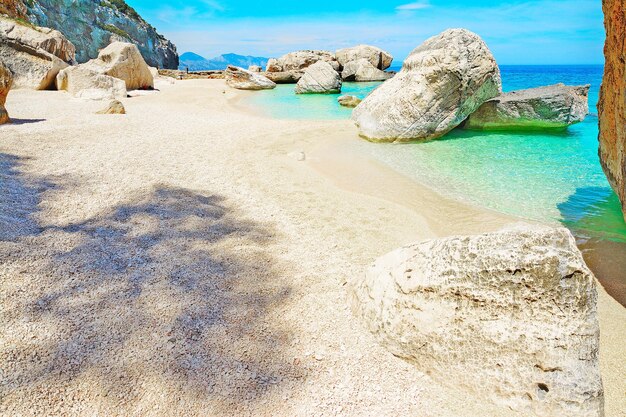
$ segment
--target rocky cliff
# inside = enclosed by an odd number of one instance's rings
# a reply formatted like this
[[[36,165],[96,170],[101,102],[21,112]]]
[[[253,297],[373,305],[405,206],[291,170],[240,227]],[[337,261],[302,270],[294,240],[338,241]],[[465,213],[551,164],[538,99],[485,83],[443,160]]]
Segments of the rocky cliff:
[[[113,40],[133,43],[137,45],[147,63],[152,66],[173,69],[178,67],[178,55],[175,46],[161,35],[132,8],[122,0],[3,0],[0,12],[15,18],[26,18],[33,24],[59,30],[76,46],[76,60],[82,63],[98,56],[98,52]]]
[[[606,38],[605,51],[605,69],[598,107],[600,133],[599,138],[599,153],[601,164],[612,186],[622,202],[622,209],[626,219],[626,59],[626,5],[623,0],[603,0],[603,9],[605,17]]]

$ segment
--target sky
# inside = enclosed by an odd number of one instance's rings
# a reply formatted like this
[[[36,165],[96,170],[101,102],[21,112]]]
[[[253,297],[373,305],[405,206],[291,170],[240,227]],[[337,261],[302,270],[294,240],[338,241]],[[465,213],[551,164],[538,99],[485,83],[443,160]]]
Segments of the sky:
[[[603,64],[604,33],[601,0],[533,0],[521,1],[473,0],[318,0],[307,3],[295,2],[271,2],[255,0],[127,0],[139,13],[161,33],[177,45],[179,53],[191,51],[208,58],[230,52],[246,55],[274,57],[300,49],[323,49],[333,51],[340,48],[364,43],[378,46],[392,53],[397,61],[401,61],[416,47],[426,39],[448,28],[462,27],[473,31],[483,38],[500,64]]]

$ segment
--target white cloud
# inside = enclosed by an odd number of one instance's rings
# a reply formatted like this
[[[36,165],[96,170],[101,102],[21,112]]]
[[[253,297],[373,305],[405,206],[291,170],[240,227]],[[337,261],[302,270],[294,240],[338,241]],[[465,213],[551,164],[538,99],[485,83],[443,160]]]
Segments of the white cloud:
[[[428,2],[422,1],[416,1],[416,2],[400,5],[395,8],[395,10],[400,11],[413,11],[420,10],[428,8],[432,7],[431,6]]]

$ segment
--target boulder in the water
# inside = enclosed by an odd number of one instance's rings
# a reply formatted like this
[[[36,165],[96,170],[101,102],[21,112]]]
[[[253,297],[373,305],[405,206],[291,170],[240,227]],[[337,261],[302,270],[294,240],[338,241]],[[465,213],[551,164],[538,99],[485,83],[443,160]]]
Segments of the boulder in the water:
[[[413,51],[405,61],[402,70],[375,90],[353,111],[352,118],[358,127],[360,135],[373,141],[398,142],[439,138],[460,124],[486,101],[499,95],[501,91],[500,71],[493,56],[487,46],[479,36],[465,29],[451,29],[427,40]]]
[[[468,129],[489,130],[528,130],[563,129],[573,124],[583,121],[589,112],[588,103],[588,94],[590,86],[567,86],[563,84],[554,85],[515,91],[503,94],[482,104],[467,120],[463,126]]]

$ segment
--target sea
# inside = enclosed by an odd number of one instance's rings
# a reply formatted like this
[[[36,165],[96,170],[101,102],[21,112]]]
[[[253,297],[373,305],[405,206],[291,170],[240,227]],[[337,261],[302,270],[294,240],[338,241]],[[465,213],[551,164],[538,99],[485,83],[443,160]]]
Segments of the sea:
[[[599,163],[597,103],[603,72],[603,66],[584,65],[506,66],[501,67],[504,92],[559,83],[570,85],[590,84],[589,103],[590,113],[584,121],[559,132],[485,132],[456,129],[441,139],[426,142],[405,144],[372,144],[366,148],[372,156],[394,169],[449,197],[518,217],[553,224],[561,224],[572,231],[588,263],[609,293],[622,304],[626,306],[626,223],[622,216],[618,199],[610,187]],[[247,105],[267,109],[268,115],[275,118],[336,120],[349,118],[352,110],[338,105],[335,95],[294,95],[292,85],[279,85],[276,89],[249,96]],[[381,83],[344,83],[342,93],[364,98]]]

